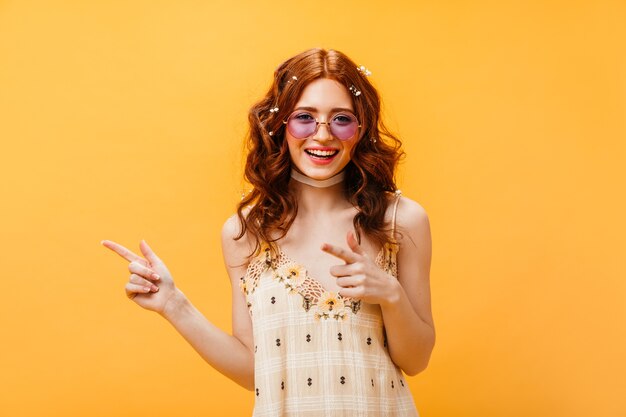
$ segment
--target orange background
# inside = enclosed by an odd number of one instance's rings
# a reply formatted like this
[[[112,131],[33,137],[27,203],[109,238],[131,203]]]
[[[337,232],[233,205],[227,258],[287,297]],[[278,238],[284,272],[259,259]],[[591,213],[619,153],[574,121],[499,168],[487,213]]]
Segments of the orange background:
[[[223,329],[230,330],[230,289],[219,246],[221,224],[234,210],[242,189],[241,154],[247,109],[268,88],[274,68],[287,57],[313,46],[339,49],[372,71],[371,81],[381,90],[389,126],[402,137],[407,155],[398,177],[403,194],[421,203],[429,213],[433,235],[432,296],[438,340],[428,370],[408,380],[422,417],[477,416],[626,416],[624,377],[626,370],[625,180],[626,176],[626,4],[621,1],[332,1],[311,3],[236,1],[74,1],[0,1],[0,231],[1,301],[0,414],[8,416],[250,416],[254,396],[209,367],[165,320],[130,303],[122,290],[129,276],[126,263],[98,243],[110,238],[138,251],[139,240],[145,238],[171,269],[176,282],[206,316]]]

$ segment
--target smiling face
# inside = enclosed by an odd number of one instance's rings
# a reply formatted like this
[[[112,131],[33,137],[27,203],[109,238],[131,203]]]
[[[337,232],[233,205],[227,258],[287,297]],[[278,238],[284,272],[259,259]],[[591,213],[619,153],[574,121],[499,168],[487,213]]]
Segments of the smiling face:
[[[308,177],[318,180],[323,180],[331,177],[342,171],[350,161],[350,154],[358,139],[358,131],[350,138],[346,140],[341,140],[333,136],[326,124],[320,124],[316,132],[307,138],[301,139],[293,137],[287,128],[285,132],[285,137],[288,143],[292,164],[295,169]],[[316,119],[320,122],[329,122],[334,119],[338,122],[342,123],[346,121],[346,116],[354,113],[351,95],[345,86],[334,80],[320,77],[306,86],[294,108],[295,116],[303,120]]]

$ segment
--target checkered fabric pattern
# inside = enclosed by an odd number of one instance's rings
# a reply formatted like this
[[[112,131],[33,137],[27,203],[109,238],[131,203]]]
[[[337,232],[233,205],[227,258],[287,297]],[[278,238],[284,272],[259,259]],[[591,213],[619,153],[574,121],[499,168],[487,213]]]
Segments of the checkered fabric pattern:
[[[253,324],[255,360],[255,405],[253,417],[297,416],[302,417],[330,417],[419,416],[410,391],[402,372],[392,361],[388,351],[380,306],[343,298],[337,294],[326,290],[280,250],[275,257],[264,250],[252,261],[242,282]],[[396,254],[398,245],[391,242],[383,246],[376,260],[376,264],[397,278]],[[394,231],[396,200],[393,223]]]

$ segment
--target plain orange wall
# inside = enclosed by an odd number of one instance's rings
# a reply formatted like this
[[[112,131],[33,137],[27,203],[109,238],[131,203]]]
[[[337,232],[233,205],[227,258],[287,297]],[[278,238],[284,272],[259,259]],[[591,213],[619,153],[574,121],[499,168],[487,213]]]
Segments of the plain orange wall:
[[[289,56],[313,46],[339,49],[370,69],[384,100],[387,123],[403,138],[407,156],[398,178],[404,194],[422,204],[429,214],[433,236],[432,295],[438,341],[428,370],[408,380],[422,417],[625,416],[626,289],[625,188],[626,133],[626,4],[622,1],[466,1],[344,2],[82,1],[68,1],[0,1],[0,231],[1,301],[0,414],[4,416],[250,416],[254,397],[209,367],[166,321],[126,300],[127,264],[98,244],[103,239],[115,240],[135,250],[144,237],[171,269],[176,282],[206,316],[223,329],[230,330],[230,287],[220,254],[219,233],[223,221],[233,212],[241,191],[241,154],[247,109],[268,88],[274,68]]]

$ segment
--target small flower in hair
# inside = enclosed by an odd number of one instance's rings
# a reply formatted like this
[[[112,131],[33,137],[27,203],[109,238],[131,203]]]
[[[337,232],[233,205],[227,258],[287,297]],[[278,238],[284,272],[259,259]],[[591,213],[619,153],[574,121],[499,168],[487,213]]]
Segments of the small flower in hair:
[[[270,131],[268,132],[269,136],[273,136],[274,131],[273,133],[273,131]]]
[[[274,113],[279,111],[279,108],[277,107],[273,107],[275,108],[271,108],[270,111],[269,109],[270,113]]]
[[[371,71],[368,70],[365,66],[361,65],[362,66],[357,67],[357,70],[367,77],[371,75]]]
[[[292,76],[292,79],[296,81],[297,81],[298,78],[296,76]]]
[[[349,88],[349,90],[356,96],[358,96],[362,93],[353,85],[352,84]]]

